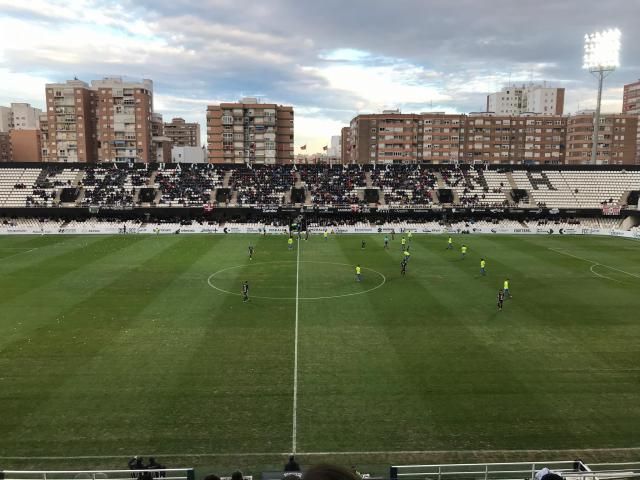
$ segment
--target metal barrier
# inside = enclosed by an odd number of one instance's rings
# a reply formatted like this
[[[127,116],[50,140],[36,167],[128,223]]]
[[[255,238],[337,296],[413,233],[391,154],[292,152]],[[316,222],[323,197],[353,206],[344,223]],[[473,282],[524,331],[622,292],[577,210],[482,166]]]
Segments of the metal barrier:
[[[173,469],[117,470],[68,470],[64,471],[42,470],[38,471],[14,470],[0,470],[0,479],[7,480],[195,480],[194,468],[186,468],[178,469],[172,468]]]
[[[583,462],[575,461],[543,461],[537,462],[494,463],[474,464],[449,464],[392,466],[390,470],[390,480],[414,479],[427,480],[446,480],[450,479],[463,480],[519,480],[528,479],[533,480],[537,471],[545,467],[560,473],[568,472],[575,473],[580,471]]]

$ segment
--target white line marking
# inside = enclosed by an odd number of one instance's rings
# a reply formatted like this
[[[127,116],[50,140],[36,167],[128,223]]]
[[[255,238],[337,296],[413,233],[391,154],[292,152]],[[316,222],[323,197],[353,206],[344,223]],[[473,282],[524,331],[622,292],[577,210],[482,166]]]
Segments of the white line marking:
[[[298,336],[299,314],[299,277],[300,255],[300,240],[298,237],[297,246],[296,275],[296,292],[295,315],[294,351],[294,366],[293,399],[292,437],[292,454],[296,454],[297,434],[297,402],[298,380]]]
[[[595,275],[599,277],[613,281],[619,283],[623,283],[618,280],[607,276],[605,275],[600,274],[594,270],[595,267],[599,265],[600,264],[594,264],[590,267],[590,271]]]
[[[548,247],[549,249],[557,253],[572,257],[592,264],[601,266],[636,278],[640,278],[640,275],[632,273],[604,264],[591,260],[557,249]]]
[[[312,300],[335,299],[365,294],[378,289],[386,283],[386,276],[380,272],[370,268],[362,267],[362,270],[367,270],[375,273],[380,276],[382,280],[381,283],[365,291],[338,295],[310,297],[298,297],[299,300]],[[224,268],[210,275],[207,280],[208,285],[212,288],[223,293],[238,296],[242,294],[222,289],[212,283],[212,279],[217,275],[228,270],[250,266],[270,264],[283,264],[292,263],[292,261],[275,261],[273,262],[260,262],[247,265],[238,265]],[[262,296],[252,295],[252,298],[266,299],[271,300],[296,300],[296,297],[284,297]],[[300,263],[310,263],[327,264],[343,266],[354,267],[354,265],[341,263],[331,262],[300,261]]]
[[[26,250],[4,257],[0,257],[0,261],[8,259],[22,254],[29,253],[30,253],[34,251],[38,249],[37,248],[34,248]]]
[[[538,453],[560,454],[564,452],[568,453],[579,452],[588,453],[633,452],[640,451],[640,447],[621,447],[619,448],[573,448],[552,450],[548,449],[538,449],[490,450],[431,450],[379,451],[307,452],[297,452],[298,456],[361,455],[417,455],[440,454],[458,454],[462,455],[481,454],[515,454]],[[197,453],[165,454],[157,453],[141,455],[143,457],[153,456],[163,458],[172,458],[235,457],[280,456],[288,456],[291,452],[250,452],[248,453]],[[131,455],[87,455],[85,456],[1,456],[0,460],[57,460],[108,459],[131,458]]]

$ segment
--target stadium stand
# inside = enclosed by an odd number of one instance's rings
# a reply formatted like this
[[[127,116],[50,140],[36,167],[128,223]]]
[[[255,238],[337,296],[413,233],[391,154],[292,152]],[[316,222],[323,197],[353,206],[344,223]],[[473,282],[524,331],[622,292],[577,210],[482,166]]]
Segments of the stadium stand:
[[[0,208],[51,207],[64,202],[65,206],[134,207],[142,204],[161,207],[200,207],[206,204],[234,207],[284,206],[298,203],[308,206],[381,206],[390,208],[437,207],[488,208],[514,208],[601,209],[605,207],[625,208],[629,202],[635,209],[640,188],[640,170],[605,167],[591,169],[559,168],[516,168],[504,169],[475,166],[388,165],[384,166],[301,165],[295,166],[195,165],[182,167],[178,165],[94,165],[35,164],[27,166],[0,165]],[[216,189],[223,193],[224,203],[217,202]],[[62,189],[78,189],[76,196],[72,190],[61,198]]]

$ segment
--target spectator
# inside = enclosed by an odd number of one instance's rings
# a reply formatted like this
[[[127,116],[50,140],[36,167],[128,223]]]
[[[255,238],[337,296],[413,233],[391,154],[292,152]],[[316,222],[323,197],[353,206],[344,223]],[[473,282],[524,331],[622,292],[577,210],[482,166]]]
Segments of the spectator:
[[[244,477],[242,472],[238,470],[237,470],[233,472],[231,476],[231,480],[243,480]]]
[[[292,454],[289,458],[288,462],[284,467],[284,471],[287,472],[299,472],[300,468],[299,464],[295,461],[295,459],[293,455]]]

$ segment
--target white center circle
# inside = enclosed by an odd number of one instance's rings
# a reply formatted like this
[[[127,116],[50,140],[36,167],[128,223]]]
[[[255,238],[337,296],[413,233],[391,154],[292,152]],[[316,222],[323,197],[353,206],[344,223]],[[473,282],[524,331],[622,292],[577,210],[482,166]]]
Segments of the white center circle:
[[[277,261],[273,262],[261,262],[232,266],[219,270],[213,273],[208,277],[207,282],[210,287],[222,293],[238,296],[241,296],[241,294],[221,288],[215,285],[214,280],[217,275],[230,270],[248,267],[255,265],[282,264],[296,264],[296,261]],[[381,280],[379,284],[366,290],[359,292],[350,293],[327,296],[320,296],[308,297],[298,296],[297,300],[312,300],[333,299],[361,295],[371,292],[380,288],[386,283],[386,279],[385,275],[378,271],[367,267],[361,267],[363,271],[369,271],[374,273],[379,276]],[[283,297],[265,296],[251,295],[252,298],[274,300],[296,300],[296,296],[292,297]],[[344,263],[309,261],[301,261],[298,263],[312,263],[326,265],[348,266],[355,269],[354,265]]]

